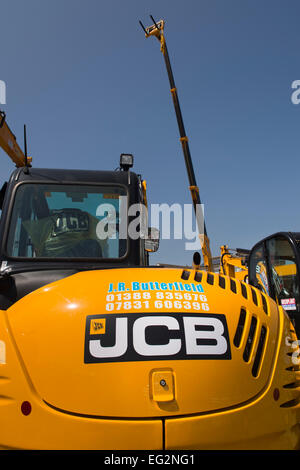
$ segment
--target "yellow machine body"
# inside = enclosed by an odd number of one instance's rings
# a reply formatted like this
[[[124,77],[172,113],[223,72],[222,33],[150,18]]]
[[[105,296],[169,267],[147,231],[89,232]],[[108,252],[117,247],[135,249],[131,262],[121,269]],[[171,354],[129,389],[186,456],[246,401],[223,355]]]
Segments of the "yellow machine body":
[[[107,267],[100,257],[94,258],[95,268],[81,266],[78,272],[31,290],[14,300],[14,274],[18,275],[19,284],[26,283],[26,275],[21,261],[14,272],[4,257],[0,269],[3,292],[7,281],[11,283],[6,300],[11,302],[6,310],[0,310],[0,449],[106,450],[243,449],[300,449],[300,377],[298,341],[291,321],[284,309],[260,290],[244,282],[247,271],[243,258],[231,256],[225,244],[221,249],[223,275],[213,273],[209,241],[205,231],[200,237],[205,270],[162,267],[150,267],[142,249],[140,259],[129,262],[124,256],[124,267]],[[170,80],[172,96],[179,120],[180,138],[190,178],[190,189],[194,206],[200,202],[199,191],[194,180],[187,139],[181,117],[177,94],[169,62],[163,31],[164,22],[145,29],[146,36],[156,36],[160,41]],[[0,112],[0,145],[28,179],[31,160],[23,154],[5,120],[5,114]],[[38,271],[38,249],[32,259],[19,259]],[[0,193],[0,204],[12,205],[3,187]],[[146,202],[146,185],[141,183],[137,191],[145,197],[133,201]],[[41,257],[40,269],[50,269],[52,260]],[[36,242],[40,231],[31,231],[31,244]],[[58,271],[64,270],[64,259],[58,258]]]
[[[25,296],[8,309],[0,312],[0,407],[1,413],[0,446],[4,449],[295,449],[300,447],[299,417],[300,411],[299,367],[296,363],[297,351],[293,329],[286,312],[259,290],[226,276],[199,271],[164,268],[123,268],[81,272],[47,285]],[[163,336],[157,339],[158,327]]]

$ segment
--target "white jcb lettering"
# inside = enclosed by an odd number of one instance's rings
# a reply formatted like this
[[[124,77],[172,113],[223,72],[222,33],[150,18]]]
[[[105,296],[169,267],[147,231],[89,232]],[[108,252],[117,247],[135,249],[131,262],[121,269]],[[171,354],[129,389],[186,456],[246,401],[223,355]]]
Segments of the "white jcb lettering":
[[[145,334],[146,327],[151,326],[166,326],[170,330],[179,330],[180,327],[178,321],[173,317],[162,316],[158,317],[142,317],[136,320],[133,327],[133,345],[136,352],[144,356],[162,356],[166,355],[169,356],[177,354],[181,348],[181,339],[170,339],[167,344],[159,345],[151,345],[147,344]]]
[[[224,336],[224,328],[223,324],[218,318],[214,318],[183,317],[186,343],[186,350],[187,354],[208,355],[213,355],[211,354],[220,355],[225,354],[227,350],[227,342]],[[217,344],[197,344],[197,339],[201,340],[214,340]],[[210,330],[196,330],[196,326],[203,327],[207,326],[213,328]]]
[[[116,320],[115,341],[115,345],[103,347],[101,344],[101,340],[90,340],[89,345],[89,350],[91,355],[96,358],[110,358],[119,357],[125,354],[127,350],[128,344],[128,336],[127,332],[128,326],[127,327],[128,318],[117,318]]]
[[[188,359],[217,357],[231,359],[230,346],[225,316],[196,316],[188,315],[177,318],[173,315],[151,315],[134,318],[124,315],[125,316],[107,315],[106,333],[101,334],[97,333],[97,340],[94,333],[87,334],[88,344],[86,350],[85,362],[94,362],[115,360],[117,358],[127,361],[160,359],[168,358],[173,359]],[[89,332],[91,325],[87,323]]]

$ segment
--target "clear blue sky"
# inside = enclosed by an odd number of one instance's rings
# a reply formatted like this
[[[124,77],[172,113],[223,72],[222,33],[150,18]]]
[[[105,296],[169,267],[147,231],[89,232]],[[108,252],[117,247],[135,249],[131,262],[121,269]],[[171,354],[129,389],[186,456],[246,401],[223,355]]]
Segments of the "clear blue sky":
[[[117,168],[121,152],[133,153],[135,157],[134,169],[147,180],[149,203],[190,203],[190,194],[166,72],[158,41],[145,38],[137,20],[150,24],[149,14],[166,20],[165,33],[202,202],[205,206],[206,223],[213,253],[218,256],[220,245],[249,248],[261,238],[278,230],[300,230],[299,198],[300,194],[299,175],[300,107],[291,103],[291,83],[300,78],[299,35],[300,4],[298,0],[171,0],[158,1],[122,0],[101,1],[97,0],[12,0],[1,3],[1,58],[0,77],[7,85],[6,113],[8,122],[23,147],[23,123],[28,125],[28,150],[36,167],[108,169]],[[192,253],[184,251],[184,241],[162,241],[160,251],[151,257],[154,262],[191,264]],[[8,178],[14,166],[1,149],[0,185]]]

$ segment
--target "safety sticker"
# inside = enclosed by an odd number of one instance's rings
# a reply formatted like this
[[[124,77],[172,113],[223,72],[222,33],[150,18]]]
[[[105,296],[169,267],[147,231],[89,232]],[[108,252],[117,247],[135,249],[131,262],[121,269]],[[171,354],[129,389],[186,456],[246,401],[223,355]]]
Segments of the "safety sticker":
[[[281,303],[282,307],[286,310],[296,310],[296,302],[295,298],[291,298],[287,299],[281,299]]]
[[[121,313],[119,314],[97,315],[86,316],[84,363],[124,362],[135,361],[172,360],[209,359],[231,359],[231,354],[228,329],[225,314],[187,314],[151,313],[150,315],[144,314]],[[94,331],[94,324],[102,323],[105,319],[105,334],[99,335],[99,330]]]

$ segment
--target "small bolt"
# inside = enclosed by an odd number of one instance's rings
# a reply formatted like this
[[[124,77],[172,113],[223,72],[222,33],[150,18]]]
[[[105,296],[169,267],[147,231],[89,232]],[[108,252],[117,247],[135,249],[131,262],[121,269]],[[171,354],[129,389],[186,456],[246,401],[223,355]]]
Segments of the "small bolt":
[[[166,386],[166,382],[163,378],[160,382],[160,384],[163,388],[164,387]]]

